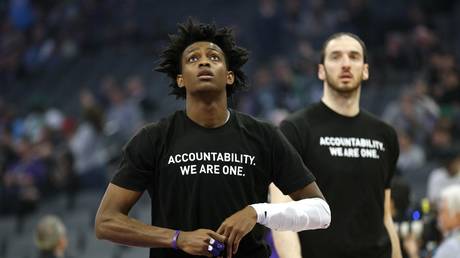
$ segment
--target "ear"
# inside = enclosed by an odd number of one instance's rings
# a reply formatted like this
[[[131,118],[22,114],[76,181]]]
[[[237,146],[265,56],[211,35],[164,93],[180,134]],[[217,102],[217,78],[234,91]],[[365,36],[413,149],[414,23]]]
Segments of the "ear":
[[[369,78],[369,67],[367,63],[365,63],[364,66],[363,73],[362,71],[362,76],[363,80],[368,80]]]
[[[227,73],[226,84],[229,85],[233,85],[234,81],[235,81],[235,77],[233,72],[232,71],[228,71]]]
[[[325,68],[323,64],[319,64],[318,67],[318,78],[323,81],[326,79],[326,75]]]
[[[176,82],[179,87],[181,88],[185,86],[183,81],[183,77],[182,74],[178,74],[176,78]]]
[[[59,239],[59,240],[57,244],[57,247],[61,250],[65,250],[68,246],[68,241],[67,237],[63,236]]]

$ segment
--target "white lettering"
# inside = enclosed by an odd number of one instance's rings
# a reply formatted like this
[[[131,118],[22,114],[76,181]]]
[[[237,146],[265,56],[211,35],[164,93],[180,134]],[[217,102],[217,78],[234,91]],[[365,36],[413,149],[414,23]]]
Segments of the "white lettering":
[[[339,157],[343,156],[342,149],[341,147],[330,147],[329,150],[330,150],[330,154],[333,156],[341,156]]]

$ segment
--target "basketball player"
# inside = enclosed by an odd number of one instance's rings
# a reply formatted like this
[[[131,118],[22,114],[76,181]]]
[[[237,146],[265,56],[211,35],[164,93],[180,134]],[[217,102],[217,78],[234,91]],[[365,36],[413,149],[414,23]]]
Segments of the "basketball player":
[[[359,37],[350,33],[337,33],[326,40],[322,49],[318,73],[319,79],[323,81],[323,95],[320,102],[294,113],[281,123],[281,129],[300,154],[304,161],[315,176],[331,208],[332,222],[328,229],[321,231],[299,232],[300,244],[296,234],[290,233],[274,233],[275,244],[282,257],[296,258],[301,256],[307,258],[338,258],[353,257],[380,258],[401,257],[399,242],[390,213],[390,185],[399,153],[397,137],[394,129],[360,108],[359,102],[362,82],[369,78],[369,70],[365,45]],[[284,198],[276,189],[273,193],[273,201],[279,201]]]
[[[96,215],[95,231],[98,238],[133,246],[150,247],[150,258],[169,257],[218,256],[223,254],[216,243],[220,242],[226,246],[226,257],[268,258],[271,253],[263,239],[264,233],[263,226],[275,229],[298,231],[312,229],[326,228],[330,222],[329,208],[310,173],[295,150],[275,127],[228,108],[227,99],[233,92],[246,87],[246,78],[241,68],[247,60],[247,51],[236,45],[230,29],[189,21],[178,27],[178,33],[170,37],[170,44],[162,54],[162,62],[157,70],[166,73],[171,79],[172,94],[185,99],[185,110],[178,111],[156,123],[145,126],[125,145],[120,167],[108,187]],[[131,217],[127,214],[145,190],[152,200],[151,225],[147,225]],[[267,204],[268,185],[272,182],[295,201],[281,204]]]

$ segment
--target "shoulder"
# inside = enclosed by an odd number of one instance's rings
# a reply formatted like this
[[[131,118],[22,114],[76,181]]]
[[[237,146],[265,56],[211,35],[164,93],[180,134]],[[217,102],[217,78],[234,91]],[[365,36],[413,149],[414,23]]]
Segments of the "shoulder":
[[[321,120],[321,110],[320,105],[317,103],[309,106],[296,111],[291,114],[283,120],[280,126],[283,131],[290,130],[294,130],[298,132],[302,132],[304,133],[310,130],[310,124],[314,124]]]
[[[362,119],[364,119],[369,127],[374,130],[378,132],[383,133],[391,137],[397,138],[396,137],[396,130],[389,124],[369,112],[365,110],[362,110]]]
[[[245,128],[255,130],[272,130],[277,128],[274,125],[267,121],[257,118],[254,117],[248,114],[243,113],[235,110],[232,110],[235,116],[235,118],[239,126]]]
[[[181,119],[183,111],[176,111],[168,116],[163,118],[158,121],[149,123],[142,127],[140,131],[142,132],[143,131],[149,133],[156,133],[167,130],[172,126],[179,120]]]
[[[175,127],[182,118],[181,111],[176,111],[176,112],[155,122],[152,122],[145,125],[137,131],[137,133],[132,138],[148,139],[151,141],[156,141],[161,139],[165,139],[166,136],[174,130],[170,130]]]
[[[435,254],[434,258],[453,258],[458,256],[456,256],[460,251],[460,239],[459,239],[455,237],[450,237],[441,244]]]
[[[370,124],[380,128],[383,130],[395,132],[394,128],[389,124],[366,110],[361,110],[363,118],[364,119]]]
[[[295,125],[298,125],[306,123],[311,120],[316,118],[318,115],[320,111],[320,105],[317,103],[301,109],[294,112],[288,116],[286,118],[284,121]]]
[[[278,128],[270,122],[256,118],[250,115],[242,113],[237,111],[233,111],[235,115],[235,119],[238,130],[248,137],[255,139],[262,142],[267,142],[267,141],[271,142],[275,136],[281,134]]]

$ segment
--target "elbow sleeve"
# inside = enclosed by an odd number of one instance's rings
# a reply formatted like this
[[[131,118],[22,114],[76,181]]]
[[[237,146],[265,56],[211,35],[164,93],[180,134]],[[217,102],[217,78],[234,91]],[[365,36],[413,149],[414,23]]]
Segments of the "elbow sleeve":
[[[331,221],[331,212],[328,204],[322,198],[309,198],[298,201],[293,201],[285,203],[277,203],[273,204],[265,203],[261,203],[250,205],[256,210],[258,223],[266,226],[272,229],[285,231],[287,230],[296,232],[306,230],[327,228]]]

